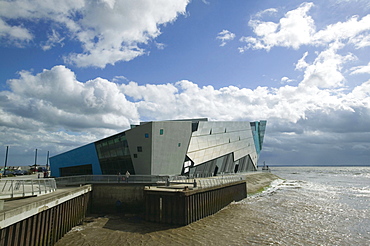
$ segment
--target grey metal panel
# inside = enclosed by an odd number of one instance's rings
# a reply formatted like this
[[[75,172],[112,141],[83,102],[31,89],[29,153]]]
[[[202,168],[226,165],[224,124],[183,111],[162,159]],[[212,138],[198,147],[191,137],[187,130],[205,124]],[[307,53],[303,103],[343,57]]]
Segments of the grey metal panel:
[[[180,174],[182,170],[183,165],[188,148],[192,131],[192,121],[163,121],[159,122],[153,122],[153,131],[152,135],[153,143],[152,156],[151,175],[158,175],[162,174],[165,175]],[[163,130],[163,135],[160,134],[161,129]]]
[[[152,163],[151,159],[152,153],[152,143],[151,139],[152,133],[152,122],[150,122],[125,131],[129,148],[131,157],[135,171],[135,175],[151,175],[151,167]],[[142,152],[139,152],[137,147],[142,147]],[[149,138],[145,138],[145,133],[149,134]]]
[[[127,131],[126,134],[131,155],[136,174],[141,175],[165,175],[180,174],[182,170],[192,131],[192,121],[160,121],[158,122],[148,122]],[[142,147],[142,152],[138,152],[137,147]],[[145,138],[145,134],[149,134],[149,138]]]
[[[231,153],[234,153],[234,161],[235,161],[249,154],[252,156],[252,160],[256,163],[257,157],[253,159],[253,156],[257,156],[255,150],[253,137],[250,124],[249,122],[199,122],[198,131],[193,132],[187,155],[191,158],[195,166]]]

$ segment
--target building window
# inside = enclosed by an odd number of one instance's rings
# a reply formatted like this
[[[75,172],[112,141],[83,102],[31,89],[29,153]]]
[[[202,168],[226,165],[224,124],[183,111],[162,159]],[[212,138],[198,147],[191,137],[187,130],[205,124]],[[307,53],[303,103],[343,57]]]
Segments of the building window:
[[[181,143],[178,143],[178,147],[181,147]]]
[[[142,152],[142,146],[137,146],[137,150],[138,152]]]
[[[145,133],[145,138],[149,138],[149,133]]]
[[[160,135],[163,135],[164,133],[164,129],[160,129]]]
[[[137,158],[137,154],[134,154],[133,157],[136,158]]]

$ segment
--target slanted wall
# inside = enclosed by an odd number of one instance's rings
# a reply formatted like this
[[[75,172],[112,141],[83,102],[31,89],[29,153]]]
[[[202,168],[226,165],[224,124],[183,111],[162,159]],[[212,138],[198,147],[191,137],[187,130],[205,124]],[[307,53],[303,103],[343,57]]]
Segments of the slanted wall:
[[[181,174],[182,169],[186,154],[189,144],[192,131],[192,123],[189,121],[180,122],[178,121],[175,122],[171,121],[164,121],[162,122],[153,122],[152,128],[153,132],[152,137],[153,135],[152,168],[151,170],[153,175],[177,175]]]
[[[186,154],[189,144],[192,131],[192,125],[191,121],[162,121],[158,122],[149,122],[141,125],[130,130],[126,131],[126,135],[131,156],[136,175],[177,175],[181,174],[182,169]]]

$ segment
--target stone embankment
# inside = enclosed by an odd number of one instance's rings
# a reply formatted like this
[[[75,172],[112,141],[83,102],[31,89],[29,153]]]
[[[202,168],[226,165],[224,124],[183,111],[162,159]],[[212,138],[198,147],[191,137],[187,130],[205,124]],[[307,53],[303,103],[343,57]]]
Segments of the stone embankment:
[[[263,189],[271,185],[271,181],[272,182],[277,179],[281,179],[279,177],[270,172],[252,172],[254,173],[250,173],[244,174],[246,179],[247,185],[247,194],[249,195],[257,193],[263,191]]]

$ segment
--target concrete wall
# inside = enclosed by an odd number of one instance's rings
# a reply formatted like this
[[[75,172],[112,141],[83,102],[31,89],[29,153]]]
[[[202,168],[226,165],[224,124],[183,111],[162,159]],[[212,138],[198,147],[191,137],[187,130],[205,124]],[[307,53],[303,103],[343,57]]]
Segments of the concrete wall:
[[[140,213],[144,211],[144,185],[118,184],[93,184],[93,187],[91,197],[91,213],[130,213]],[[117,201],[120,201],[121,207],[117,207]]]

